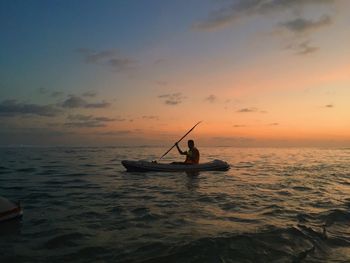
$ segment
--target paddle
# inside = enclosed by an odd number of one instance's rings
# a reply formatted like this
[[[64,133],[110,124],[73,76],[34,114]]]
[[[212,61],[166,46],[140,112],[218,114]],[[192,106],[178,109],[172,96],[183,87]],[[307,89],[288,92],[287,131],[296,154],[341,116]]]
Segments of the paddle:
[[[200,121],[195,125],[180,139],[166,152],[161,156],[159,160],[160,160],[173,149],[176,145],[178,143],[188,135],[196,126],[202,122],[203,121]]]

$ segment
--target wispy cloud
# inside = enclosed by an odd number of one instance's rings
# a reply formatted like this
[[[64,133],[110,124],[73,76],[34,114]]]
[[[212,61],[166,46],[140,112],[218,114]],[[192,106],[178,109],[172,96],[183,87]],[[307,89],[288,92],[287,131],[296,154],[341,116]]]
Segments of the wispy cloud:
[[[239,124],[233,125],[234,128],[240,128],[247,127],[247,125]]]
[[[74,115],[69,115],[67,118],[67,119],[72,120],[84,121],[91,120],[101,121],[104,122],[113,121],[117,120],[115,118],[103,117],[95,117],[91,115],[76,114]]]
[[[143,118],[141,119],[154,120],[159,120],[159,117],[155,115],[145,115],[141,117]]]
[[[97,93],[92,91],[88,91],[90,92],[86,92],[81,95],[84,97],[96,97]]]
[[[207,101],[211,103],[215,102],[217,99],[218,98],[214,95],[212,94],[205,98],[205,101]]]
[[[90,63],[93,64],[98,64],[104,62],[104,60],[107,60],[114,56],[116,54],[115,50],[107,50],[97,51],[87,48],[78,48],[76,51],[81,54],[84,55],[84,62],[88,64]]]
[[[294,43],[289,44],[286,48],[287,49],[294,51],[295,54],[300,55],[307,55],[315,52],[319,50],[319,47],[313,46],[310,43],[310,41],[302,41],[304,42]]]
[[[311,32],[319,29],[323,27],[328,26],[332,24],[332,19],[327,15],[323,15],[317,20],[310,20],[302,18],[298,18],[288,21],[279,24],[279,26],[297,34],[301,34]]]
[[[133,68],[134,67],[135,61],[128,58],[112,58],[108,60],[108,65],[110,65],[113,69],[114,71],[118,72]]]
[[[63,95],[64,93],[60,91],[51,91],[50,89],[42,87],[38,88],[37,90],[41,95],[45,95],[53,97],[59,97]]]
[[[7,137],[15,137],[22,136],[20,137],[32,136],[36,138],[36,140],[39,140],[43,138],[41,137],[58,137],[75,134],[75,132],[71,131],[67,131],[54,129],[45,127],[11,127],[9,130],[9,128],[1,130],[0,131],[0,136],[4,135]]]
[[[270,126],[279,126],[281,124],[274,122],[276,123],[270,123],[266,125]]]
[[[65,126],[82,128],[82,127],[89,128],[99,127],[103,127],[107,126],[107,123],[115,121],[117,119],[105,117],[97,117],[90,115],[85,115],[77,114],[75,115],[69,115],[67,118],[68,122],[64,123]]]
[[[327,108],[333,108],[335,106],[332,104],[328,104],[324,106]]]
[[[210,12],[207,18],[194,24],[193,27],[198,30],[207,31],[212,31],[227,27],[234,24],[237,21],[258,15],[268,17],[269,14],[281,14],[283,11],[287,17],[294,17],[298,14],[303,14],[305,7],[331,6],[336,0],[232,0],[230,1],[223,1],[223,3],[229,3],[221,5],[221,7],[214,11]],[[304,55],[316,52],[320,48],[310,44],[310,40],[305,39],[306,36],[310,36],[315,31],[332,24],[334,20],[328,15],[324,14],[315,20],[299,17],[278,23],[274,26],[275,30],[272,32],[277,32],[276,36],[281,38],[290,43],[286,49],[294,51],[295,54],[300,55]],[[292,33],[293,37],[292,40],[286,36],[283,32]]]
[[[210,13],[207,18],[193,25],[195,29],[204,30],[214,30],[222,28],[228,26],[232,24],[239,19],[249,16],[258,15],[264,15],[275,12],[279,12],[288,10],[293,11],[302,8],[307,5],[312,5],[329,4],[334,2],[334,0],[273,0],[269,1],[263,0],[238,0],[234,1],[228,1],[232,3],[228,6],[224,6]]]
[[[83,56],[83,61],[87,64],[94,64],[98,65],[107,66],[116,72],[120,72],[126,70],[134,68],[137,61],[134,60],[130,58],[124,56],[120,54],[114,50],[106,50],[98,51],[86,48],[78,48],[76,51]]]
[[[181,94],[183,93],[179,92],[176,92],[178,93],[175,93],[159,95],[158,98],[162,99],[166,105],[176,105],[182,103],[183,101],[186,97]]]
[[[62,111],[56,107],[52,105],[43,105],[27,103],[22,103],[18,102],[15,100],[5,100],[0,103],[0,116],[14,117],[17,116],[32,115],[49,117],[53,117],[59,115]]]
[[[106,102],[107,101],[95,102],[91,103],[82,98],[78,96],[72,95],[71,95],[59,105],[65,108],[106,108],[110,106],[110,103]]]
[[[240,113],[245,113],[258,112],[258,109],[254,107],[249,107],[251,108],[243,108],[236,111]]]
[[[132,133],[132,131],[128,130],[116,130],[112,131],[102,132],[97,133],[97,135],[108,136],[120,136],[127,135]]]

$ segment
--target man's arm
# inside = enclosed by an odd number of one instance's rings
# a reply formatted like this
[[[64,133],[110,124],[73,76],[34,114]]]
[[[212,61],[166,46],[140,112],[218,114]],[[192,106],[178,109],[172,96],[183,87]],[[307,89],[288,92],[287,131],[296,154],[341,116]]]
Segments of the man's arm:
[[[181,155],[186,155],[186,152],[184,152],[179,148],[178,143],[175,143],[176,146],[178,151]]]

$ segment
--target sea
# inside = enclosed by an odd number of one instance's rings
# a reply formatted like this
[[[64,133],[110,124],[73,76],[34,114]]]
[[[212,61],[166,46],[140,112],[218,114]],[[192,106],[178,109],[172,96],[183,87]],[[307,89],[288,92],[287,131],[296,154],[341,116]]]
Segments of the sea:
[[[201,162],[220,159],[228,162],[231,166],[230,171],[213,171],[196,174],[156,172],[127,172],[121,164],[121,160],[157,160],[167,149],[160,147],[0,147],[0,195],[13,201],[20,201],[23,208],[22,219],[0,223],[0,262],[199,262],[350,262],[350,148],[246,148],[224,147],[200,147]],[[165,157],[163,162],[179,161],[183,158],[174,150]]]

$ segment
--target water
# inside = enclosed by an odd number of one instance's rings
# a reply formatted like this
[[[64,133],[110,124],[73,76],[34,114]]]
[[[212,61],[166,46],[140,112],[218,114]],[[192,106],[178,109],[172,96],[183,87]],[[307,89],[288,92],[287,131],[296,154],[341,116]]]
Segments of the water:
[[[183,173],[127,173],[120,163],[122,159],[154,159],[163,153],[164,148],[141,148],[0,148],[0,195],[13,200],[21,200],[24,211],[23,220],[8,222],[0,225],[0,262],[350,262],[350,149],[280,149],[200,148],[203,161],[221,158],[233,166],[229,172],[202,172],[197,176],[190,176]],[[164,161],[180,160],[175,151]]]

